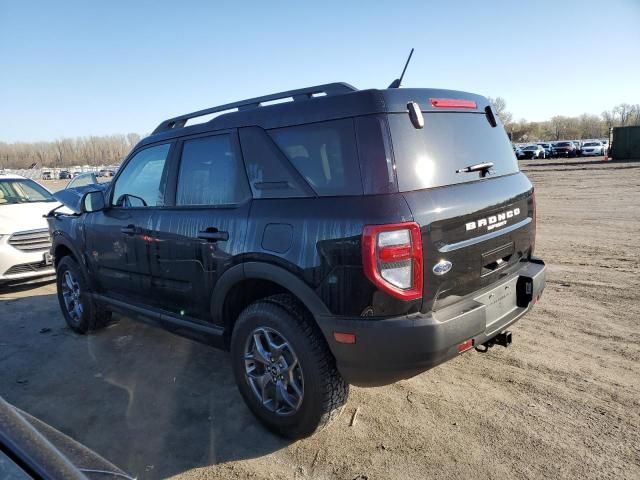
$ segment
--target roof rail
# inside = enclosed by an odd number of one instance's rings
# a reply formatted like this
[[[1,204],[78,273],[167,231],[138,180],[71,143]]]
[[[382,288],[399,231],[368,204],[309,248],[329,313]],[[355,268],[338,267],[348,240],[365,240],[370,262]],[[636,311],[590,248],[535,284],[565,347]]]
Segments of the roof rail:
[[[318,94],[323,94],[327,96],[338,95],[356,91],[356,88],[346,83],[339,82],[292,90],[249,99],[209,108],[175,117],[165,120],[154,130],[152,134],[179,128],[183,128],[188,120],[210,114],[227,110],[236,109],[239,111],[252,109],[260,107],[262,103],[291,97],[295,101],[299,101],[308,99]]]

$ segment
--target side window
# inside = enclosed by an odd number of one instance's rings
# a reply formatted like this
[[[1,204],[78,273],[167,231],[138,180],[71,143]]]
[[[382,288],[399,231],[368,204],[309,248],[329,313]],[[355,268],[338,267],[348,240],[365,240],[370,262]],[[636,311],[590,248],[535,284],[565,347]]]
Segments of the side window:
[[[177,187],[176,205],[215,205],[236,204],[245,200],[250,196],[249,189],[244,168],[234,149],[229,135],[217,135],[184,141]]]
[[[151,207],[164,205],[164,199],[165,179],[163,175],[170,146],[168,143],[147,148],[137,153],[126,165],[115,183],[112,205],[122,207]]]
[[[324,196],[345,195],[362,195],[362,185],[358,161],[354,128],[352,119],[345,119],[291,127],[287,127],[269,130],[269,134],[293,165],[308,182],[318,195]]]
[[[358,142],[358,151],[364,191],[365,195],[397,192],[397,186],[390,145],[390,141],[385,119],[382,115],[357,117],[355,120],[356,134]]]

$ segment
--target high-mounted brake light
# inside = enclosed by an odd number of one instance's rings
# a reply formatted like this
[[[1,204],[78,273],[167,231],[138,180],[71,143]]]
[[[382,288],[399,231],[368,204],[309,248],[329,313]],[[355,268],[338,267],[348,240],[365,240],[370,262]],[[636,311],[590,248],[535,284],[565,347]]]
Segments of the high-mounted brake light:
[[[393,296],[405,301],[418,299],[422,297],[423,283],[423,257],[421,233],[419,225],[413,221],[404,223],[379,225],[368,225],[364,227],[362,244],[363,252],[363,265],[365,274],[374,285]]]
[[[477,105],[475,101],[459,99],[435,98],[431,98],[430,101],[432,106],[438,108],[457,108],[476,109]]]

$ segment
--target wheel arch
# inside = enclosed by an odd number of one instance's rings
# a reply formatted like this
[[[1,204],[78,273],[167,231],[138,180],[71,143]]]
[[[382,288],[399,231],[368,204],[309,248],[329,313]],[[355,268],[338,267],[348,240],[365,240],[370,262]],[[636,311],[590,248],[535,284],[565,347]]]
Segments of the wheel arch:
[[[64,235],[58,232],[54,237],[53,245],[51,250],[54,257],[54,266],[57,267],[61,259],[66,256],[71,256],[73,259],[79,266],[86,282],[91,290],[94,290],[94,283],[92,278],[89,274],[84,256],[79,252],[73,244],[73,242]]]
[[[234,266],[225,272],[216,284],[211,300],[210,310],[214,324],[225,327],[225,337],[229,338],[235,321],[242,310],[255,301],[279,293],[288,293],[295,297],[300,303],[313,317],[331,315],[330,311],[310,286],[294,274],[281,267],[271,264],[260,262],[247,262]]]

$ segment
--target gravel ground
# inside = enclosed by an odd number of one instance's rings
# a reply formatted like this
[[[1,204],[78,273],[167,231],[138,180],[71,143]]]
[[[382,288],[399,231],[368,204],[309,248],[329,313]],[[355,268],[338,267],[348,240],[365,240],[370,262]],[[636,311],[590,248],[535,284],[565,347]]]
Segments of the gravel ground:
[[[51,285],[0,292],[0,392],[7,400],[88,445],[119,466],[143,478],[293,478],[386,479],[482,477],[512,479],[549,478],[640,478],[640,194],[640,163],[603,163],[598,160],[573,159],[566,161],[523,162],[523,168],[536,185],[538,205],[537,253],[545,259],[549,268],[547,288],[538,306],[514,328],[514,344],[509,349],[495,348],[485,355],[473,351],[415,378],[377,389],[353,389],[343,415],[327,429],[306,440],[290,443],[268,433],[255,422],[234,387],[227,354],[125,319],[95,336],[79,337],[64,326]],[[357,409],[356,422],[349,425]]]

